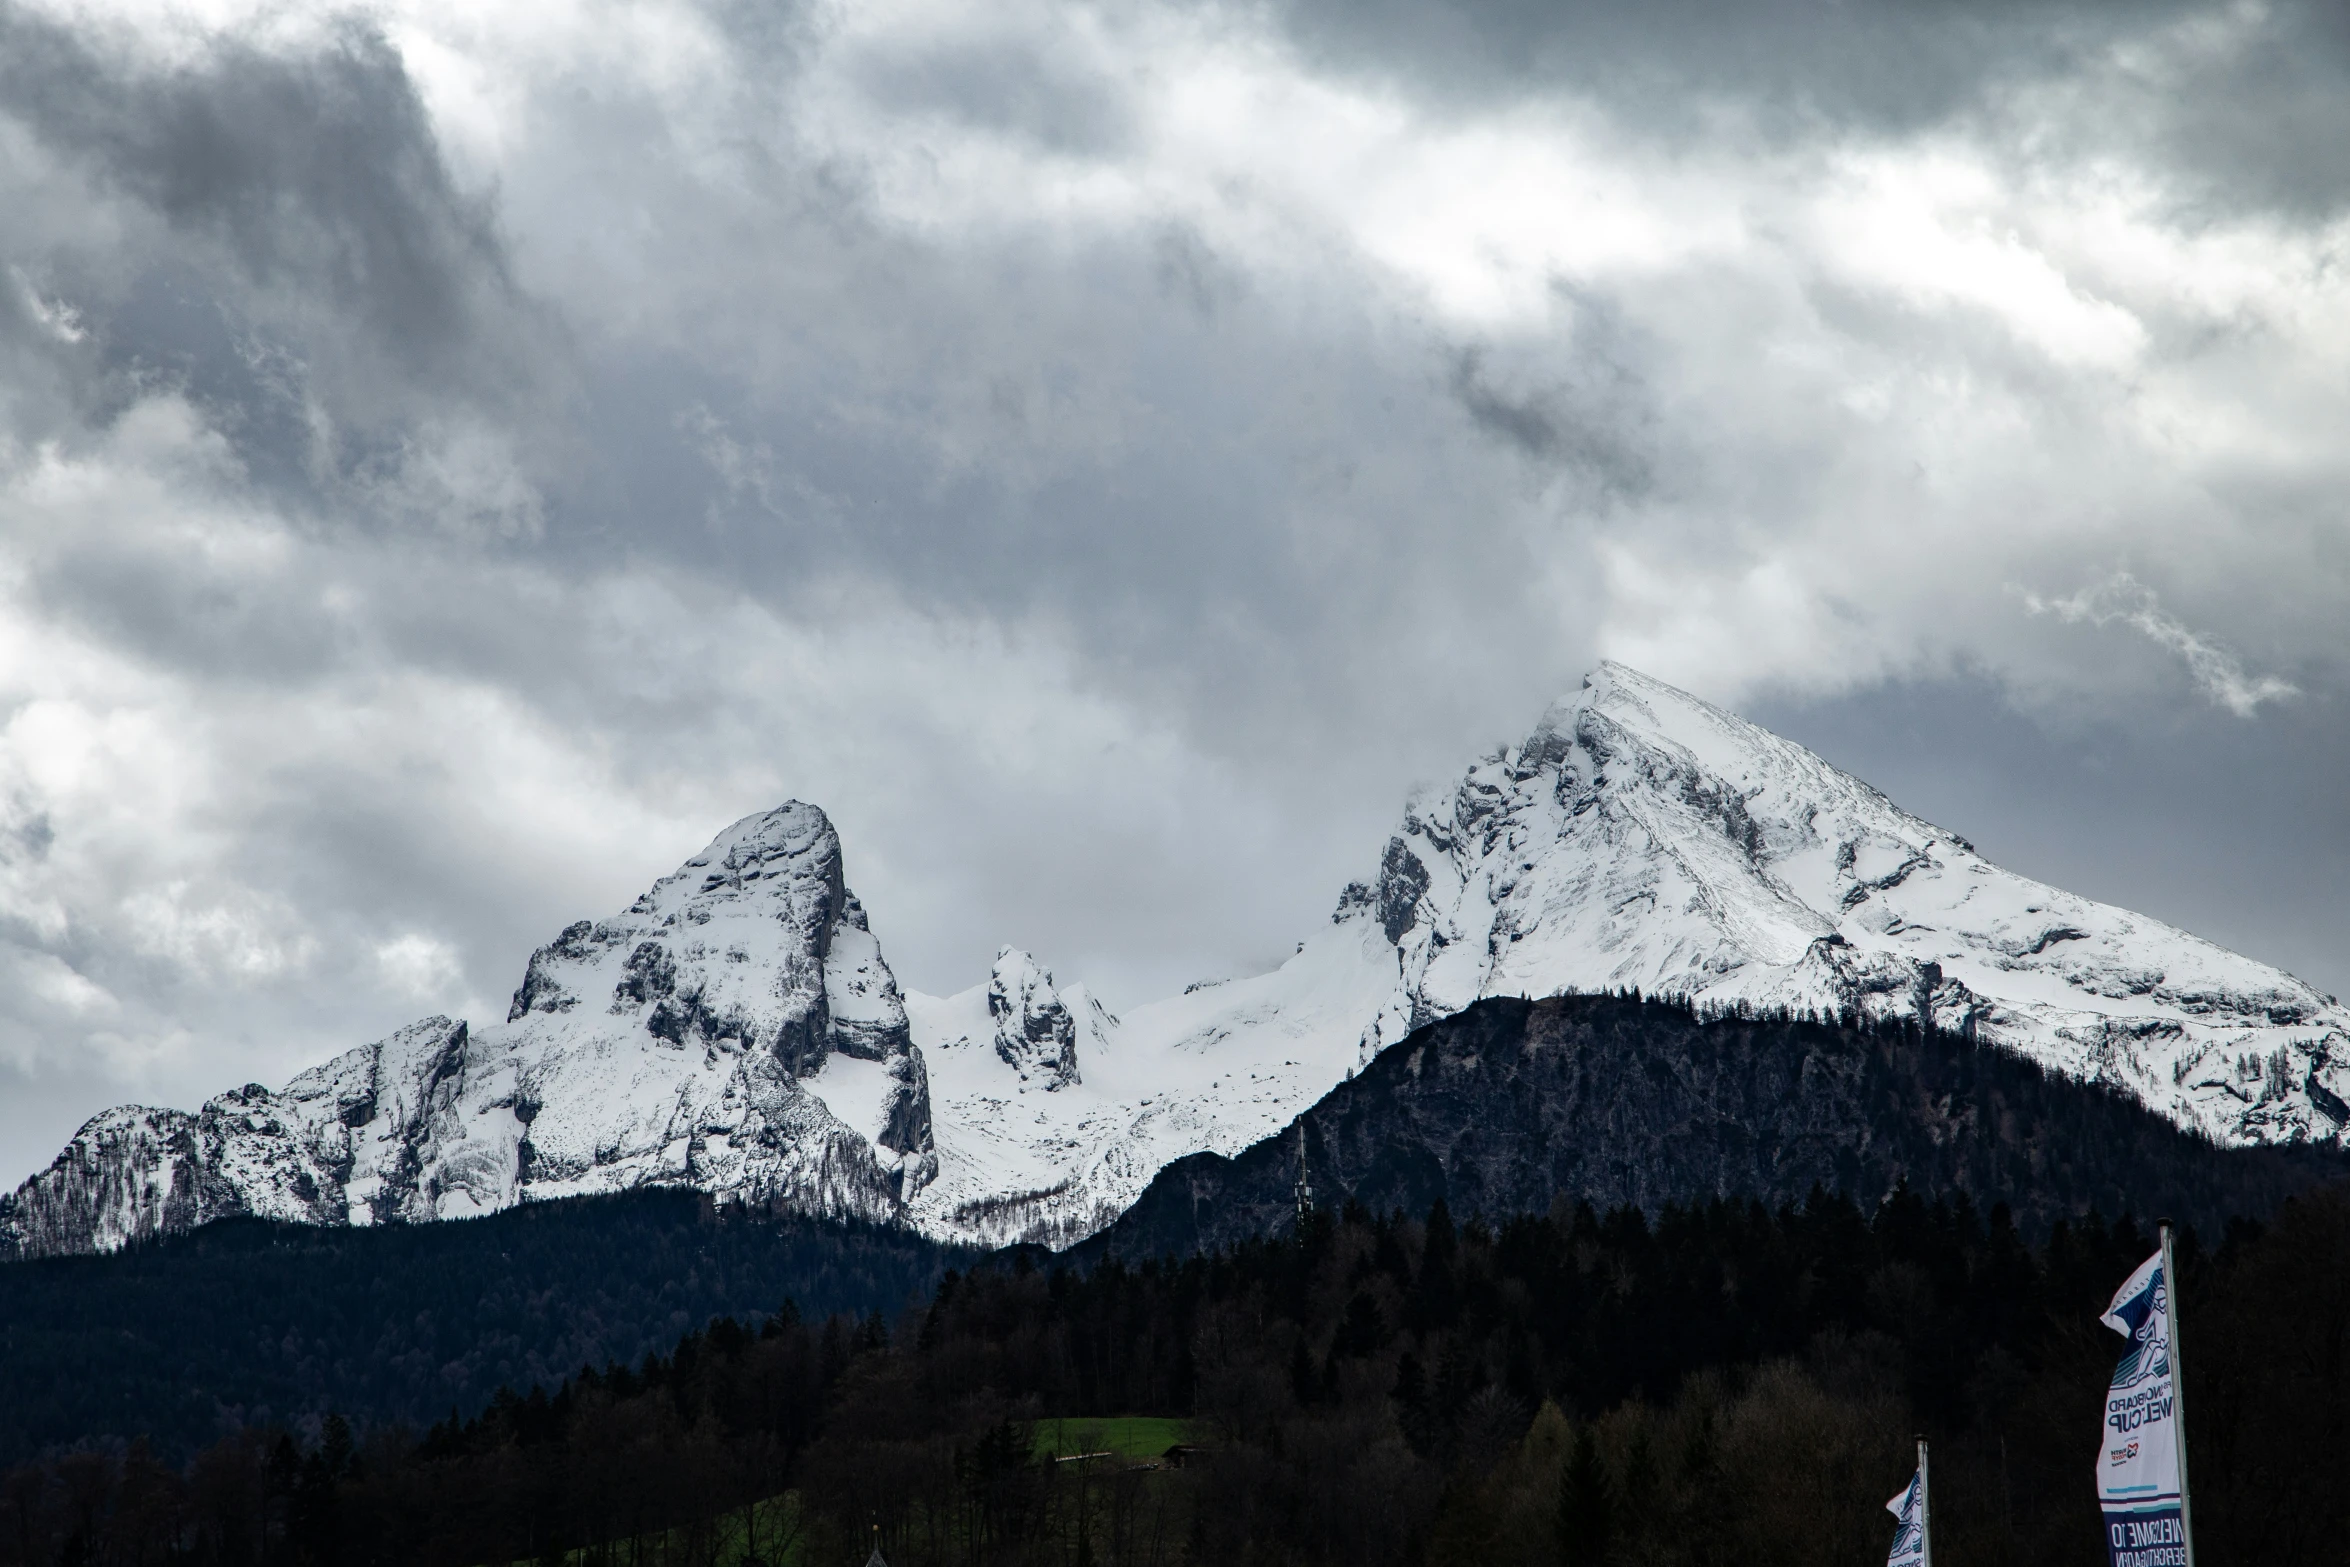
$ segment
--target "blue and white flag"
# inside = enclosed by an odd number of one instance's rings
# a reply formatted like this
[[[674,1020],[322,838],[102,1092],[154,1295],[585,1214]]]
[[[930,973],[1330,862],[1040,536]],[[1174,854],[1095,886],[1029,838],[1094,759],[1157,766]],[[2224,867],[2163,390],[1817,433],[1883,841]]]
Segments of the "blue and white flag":
[[[1923,1473],[1915,1474],[1906,1489],[1887,1503],[1886,1507],[1899,1521],[1897,1533],[1887,1560],[1887,1567],[1921,1567],[1925,1560],[1925,1489]]]
[[[2172,1320],[2170,1294],[2159,1251],[2130,1276],[2100,1320],[2131,1341],[2115,1371],[2104,1407],[2104,1429],[2097,1471],[2111,1567],[2186,1567],[2182,1513],[2176,1391],[2172,1368]]]

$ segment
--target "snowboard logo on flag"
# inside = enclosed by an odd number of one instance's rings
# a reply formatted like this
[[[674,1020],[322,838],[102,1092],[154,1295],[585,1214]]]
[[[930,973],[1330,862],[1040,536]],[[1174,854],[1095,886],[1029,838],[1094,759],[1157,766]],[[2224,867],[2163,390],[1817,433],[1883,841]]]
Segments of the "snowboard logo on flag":
[[[2130,1337],[2133,1346],[2118,1363],[2111,1386],[2117,1391],[2136,1387],[2155,1378],[2167,1378],[2170,1370],[2168,1291],[2158,1266],[2148,1286],[2128,1300],[2117,1299],[2101,1321]]]
[[[2100,1321],[2130,1341],[2115,1370],[2104,1409],[2104,1429],[2098,1465],[2099,1497],[2106,1525],[2110,1567],[2185,1567],[2171,1337],[2171,1301],[2159,1251],[2124,1283]]]

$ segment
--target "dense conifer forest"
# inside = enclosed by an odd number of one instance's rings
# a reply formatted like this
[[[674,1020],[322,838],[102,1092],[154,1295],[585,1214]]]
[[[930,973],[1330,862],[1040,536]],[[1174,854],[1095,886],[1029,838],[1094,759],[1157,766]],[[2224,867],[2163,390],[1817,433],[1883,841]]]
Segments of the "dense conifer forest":
[[[421,1428],[455,1409],[477,1412],[500,1386],[552,1385],[584,1363],[634,1362],[715,1316],[765,1313],[789,1292],[813,1313],[899,1308],[967,1258],[896,1230],[718,1209],[693,1192],[646,1191],[522,1207],[478,1220],[372,1230],[331,1229],[234,1218],[121,1254],[0,1265],[0,1466],[56,1445],[103,1436],[144,1436],[159,1459],[175,1464],[232,1428],[286,1424],[312,1433],[330,1410],[371,1426],[403,1421]]]
[[[1721,1203],[1642,1214],[1569,1205],[1499,1224],[1347,1210],[1201,1259],[1071,1270],[1025,1252],[945,1276],[927,1301],[896,1314],[723,1318],[632,1364],[610,1364],[427,1428],[249,1425],[173,1466],[142,1445],[93,1447],[18,1468],[0,1482],[0,1563],[104,1563],[860,1563],[875,1536],[893,1564],[1235,1563],[1852,1564],[1880,1562],[1891,1531],[1882,1505],[1908,1478],[1913,1431],[1934,1439],[1938,1567],[2087,1567],[2103,1559],[2091,1483],[2099,1402],[2119,1345],[2094,1317],[2154,1241],[2142,1223],[2066,1222],[2029,1246],[2004,1211],[1898,1192],[1868,1211],[1825,1193],[1779,1208]],[[2207,1567],[2350,1562],[2350,1501],[2339,1481],[2350,1392],[2350,1193],[2327,1188],[2181,1250],[2182,1304],[2200,1560]],[[1187,1416],[1195,1455],[1151,1469],[1122,1456],[1058,1463],[1039,1450],[1037,1424],[1132,1414]]]
[[[2023,1055],[1910,1020],[1695,1005],[1683,998],[1631,994],[1485,999],[1416,1031],[1303,1113],[1295,1123],[1316,1179],[1378,1211],[1422,1212],[1441,1195],[1460,1216],[1538,1212],[1563,1191],[1604,1209],[1728,1197],[1799,1201],[1816,1185],[1875,1199],[1902,1181],[1922,1190],[2012,1205],[2019,1231],[2037,1240],[2056,1219],[2132,1206],[2218,1229],[2233,1215],[2264,1215],[2294,1191],[2350,1177],[2350,1162],[2328,1142],[2228,1149],[2181,1128],[2117,1088],[2052,1072]],[[1192,1255],[1270,1231],[1286,1221],[1300,1141],[1287,1130],[1230,1158],[1203,1152],[1170,1163],[1117,1222],[1078,1248],[1080,1256]]]

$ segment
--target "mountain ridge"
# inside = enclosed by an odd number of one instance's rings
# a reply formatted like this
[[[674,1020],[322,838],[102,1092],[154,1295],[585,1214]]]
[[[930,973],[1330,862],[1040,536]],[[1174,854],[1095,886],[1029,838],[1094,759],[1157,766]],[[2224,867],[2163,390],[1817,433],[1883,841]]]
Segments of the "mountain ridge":
[[[1074,1244],[1117,1220],[1170,1162],[1197,1153],[1240,1154],[1418,1030],[1490,998],[1640,990],[1704,1004],[1919,1022],[2122,1092],[2173,1122],[2228,1145],[2341,1144],[2350,1121],[2350,1010],[2289,975],[2153,920],[2019,877],[1791,741],[1621,665],[1605,664],[1544,713],[1525,741],[1476,760],[1452,786],[1418,792],[1374,864],[1280,968],[1112,1013],[1024,949],[1001,947],[989,978],[948,998],[901,991],[846,875],[839,837],[820,808],[795,801],[736,823],[613,918],[577,921],[533,954],[503,1023],[426,1019],[269,1090],[250,1084],[191,1112],[124,1107],[92,1118],[54,1163],[0,1201],[0,1255],[104,1249],[234,1211],[322,1223],[420,1222],[586,1192],[681,1184],[739,1201],[888,1223],[958,1244]]]

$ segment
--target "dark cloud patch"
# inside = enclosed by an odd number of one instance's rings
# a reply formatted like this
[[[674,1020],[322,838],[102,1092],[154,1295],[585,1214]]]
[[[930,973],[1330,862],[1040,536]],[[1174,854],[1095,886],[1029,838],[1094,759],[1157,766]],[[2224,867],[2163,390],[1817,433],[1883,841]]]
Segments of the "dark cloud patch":
[[[2337,215],[2350,200],[2350,160],[2341,153],[2350,143],[2350,7],[2320,1],[2233,11],[2223,43],[2198,52],[2190,68],[2146,85],[2158,97],[2151,136],[2165,163],[2197,178],[2193,204],[2221,213],[2259,207],[2313,220]]]
[[[157,259],[103,317],[98,358],[114,396],[127,399],[160,383],[171,385],[201,409],[208,425],[232,443],[250,477],[270,492],[286,496],[310,491],[332,451],[322,450],[322,433],[313,424],[307,363],[296,353],[253,332],[214,278],[175,259]]]
[[[34,815],[27,821],[9,831],[8,836],[15,841],[16,851],[33,860],[37,861],[45,857],[55,840],[55,832],[50,818],[46,812]]]
[[[1203,321],[1212,321],[1220,311],[1238,302],[1247,290],[1245,273],[1221,259],[1193,224],[1172,221],[1161,228],[1154,243],[1156,279],[1162,295],[1188,306]]]
[[[224,40],[194,66],[154,71],[108,56],[83,38],[10,7],[0,11],[0,101],[40,139],[161,213],[177,231],[218,244],[258,289],[320,294],[335,309],[372,327],[370,345],[420,377],[479,371],[470,343],[512,290],[488,206],[456,190],[401,60],[381,37],[352,23],[322,50],[291,57]]]
[[[1637,428],[1642,416],[1638,378],[1620,363],[1579,363],[1573,376],[1527,387],[1505,386],[1490,365],[1486,349],[1472,345],[1453,353],[1449,388],[1478,429],[1543,467],[1565,470],[1587,481],[1603,496],[1623,499],[1646,489],[1651,479],[1651,462],[1639,445]]]
[[[562,376],[560,334],[514,282],[489,200],[458,188],[397,52],[366,25],[346,22],[307,50],[264,49],[231,36],[214,39],[189,62],[162,66],[9,4],[0,6],[0,110],[60,167],[88,181],[90,208],[115,203],[114,229],[131,247],[92,269],[86,253],[102,230],[24,228],[1,242],[20,266],[74,275],[91,350],[123,398],[163,380],[183,386],[263,482],[287,495],[382,468],[422,420],[524,416]]]
[[[806,375],[736,374],[723,355],[630,352],[595,365],[586,402],[596,432],[582,466],[555,488],[561,550],[582,567],[640,557],[718,575],[788,612],[845,573],[883,581],[928,610],[1016,624],[1038,620],[1074,635],[1110,683],[1140,685],[1239,753],[1264,745],[1271,725],[1284,743],[1328,743],[1326,692],[1371,641],[1408,664],[1411,638],[1445,637],[1431,603],[1506,605],[1496,617],[1539,626],[1515,601],[1527,579],[1513,520],[1525,485],[1505,468],[1447,457],[1462,423],[1443,348],[1417,337],[1387,343],[1299,329],[1294,299],[1265,294],[1182,230],[1143,231],[1047,275],[1029,257],[931,252],[795,224],[801,266],[839,281],[820,302],[783,297],[768,307],[823,369]],[[1556,422],[1546,463],[1583,465],[1629,484],[1639,462],[1596,384],[1554,374],[1531,395]]]
[[[1289,0],[1278,9],[1295,35],[1318,55],[1357,70],[1409,80],[1473,101],[1499,90],[1535,92],[1567,88],[1596,95],[1651,126],[1705,129],[1709,110],[1723,103],[1749,106],[1785,132],[1829,122],[1893,131],[1916,129],[1977,106],[1992,86],[2080,68],[2119,37],[2137,35],[2196,9],[2188,0],[2080,0],[2054,5],[2025,0],[1663,0],[1633,7],[1592,0],[1469,0],[1434,7],[1405,0]]]
[[[933,48],[896,53],[869,63],[862,75],[877,104],[950,118],[969,128],[1022,139],[1058,153],[1088,157],[1112,156],[1129,143],[1133,130],[1125,95],[1063,49],[1048,48],[1040,39],[997,37],[947,42]]]
[[[0,414],[13,430],[38,436],[54,433],[69,417],[85,375],[78,373],[86,357],[43,316],[42,302],[24,277],[0,275],[0,360],[6,360],[7,374],[0,374]]]
[[[1669,142],[1703,142],[1721,134],[1724,117],[1787,145],[1842,131],[1899,136],[1955,122],[1994,123],[2013,112],[2017,95],[2038,95],[2028,120],[2010,129],[2043,157],[2067,146],[2077,154],[2159,152],[2162,166],[2188,179],[2193,202],[2228,212],[2254,206],[2309,214],[2337,212],[2350,194],[2350,162],[2338,154],[2350,137],[2350,9],[2328,0],[2291,0],[2251,8],[2221,0],[1787,0],[1663,0],[1636,6],[1596,0],[1469,0],[1434,6],[1403,0],[1283,0],[1276,13],[1310,56],[1343,70],[1407,84],[1469,110],[1502,95],[1536,97],[1567,90],[1606,105],[1619,122]],[[2075,96],[2076,124],[2053,124],[2037,117],[2049,93]]]

